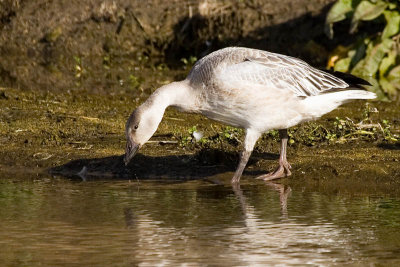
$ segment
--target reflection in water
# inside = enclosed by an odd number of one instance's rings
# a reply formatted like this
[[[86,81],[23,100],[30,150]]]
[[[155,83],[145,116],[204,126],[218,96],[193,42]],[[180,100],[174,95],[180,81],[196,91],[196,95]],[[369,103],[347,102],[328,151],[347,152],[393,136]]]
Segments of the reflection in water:
[[[267,182],[266,185],[274,189],[279,192],[279,196],[281,209],[282,215],[285,218],[287,218],[287,204],[288,198],[292,191],[291,187],[280,184],[279,184],[272,182]]]
[[[273,182],[265,182],[266,185],[271,188],[279,192],[280,205],[281,209],[282,216],[283,218],[287,218],[287,201],[290,194],[292,190],[291,190],[290,186],[287,186]],[[241,205],[243,214],[244,214],[244,218],[247,218],[247,214],[248,212],[252,213],[253,211],[253,207],[248,207],[247,203],[246,202],[246,198],[243,194],[243,192],[240,187],[240,184],[232,184],[232,189],[235,194]]]
[[[133,209],[129,207],[127,207],[126,209],[125,207],[124,214],[126,226],[129,230],[130,229],[134,226],[135,221],[134,218],[134,214],[133,216],[134,212]]]
[[[64,265],[73,266],[100,265],[143,266],[166,265],[203,265],[236,266],[279,264],[287,266],[294,265],[370,264],[395,265],[400,263],[400,200],[376,195],[354,197],[337,194],[325,194],[314,191],[307,192],[279,184],[258,182],[235,187],[198,181],[176,184],[113,182],[74,182],[53,179],[15,180],[0,180],[0,261],[4,265],[46,265],[51,266]]]

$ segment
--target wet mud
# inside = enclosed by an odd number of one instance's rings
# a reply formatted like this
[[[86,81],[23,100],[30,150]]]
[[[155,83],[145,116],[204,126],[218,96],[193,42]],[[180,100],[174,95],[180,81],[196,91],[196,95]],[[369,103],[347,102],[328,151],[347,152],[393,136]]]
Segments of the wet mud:
[[[0,15],[0,51],[5,58],[0,64],[0,83],[7,86],[0,89],[0,176],[41,173],[77,179],[125,179],[178,181],[222,177],[228,181],[237,164],[242,145],[243,131],[217,123],[200,116],[180,113],[169,108],[156,134],[140,151],[131,164],[125,168],[122,161],[125,144],[124,132],[125,122],[131,111],[142,102],[160,85],[184,78],[194,61],[210,51],[229,45],[251,46],[300,57],[317,66],[324,66],[329,52],[340,40],[329,41],[323,33],[323,24],[326,12],[333,1],[325,0],[311,5],[303,1],[223,1],[224,5],[211,1],[189,1],[187,5],[158,1],[149,1],[144,4],[139,1],[84,1],[73,3],[63,1],[53,2],[45,0],[31,2],[10,0],[3,3]],[[362,100],[344,106],[319,120],[290,129],[288,158],[293,167],[293,175],[287,180],[314,183],[341,180],[399,183],[399,157],[400,111],[396,102],[371,102],[367,107]],[[244,174],[243,181],[275,169],[277,162],[279,146],[278,132],[273,131],[260,138]],[[205,136],[198,142],[193,137],[194,131],[201,131]]]
[[[243,131],[217,123],[199,115],[180,113],[173,109],[168,109],[157,132],[126,168],[122,160],[125,144],[124,130],[125,122],[131,111],[147,97],[145,93],[137,98],[125,92],[110,94],[90,94],[78,91],[59,93],[24,91],[2,87],[0,93],[0,139],[2,146],[0,153],[0,176],[5,177],[16,176],[26,173],[39,173],[81,180],[121,179],[142,181],[147,180],[155,180],[168,182],[201,179],[209,180],[214,183],[228,183],[239,159],[238,155],[242,148]],[[400,114],[397,103],[373,102],[367,105],[361,100],[346,105],[316,121],[304,124],[291,130],[288,151],[288,158],[293,168],[291,177],[279,181],[300,186],[308,184],[339,190],[350,187],[356,187],[363,191],[383,187],[394,192],[400,183],[400,143],[397,139],[400,127]],[[276,168],[279,154],[279,140],[276,133],[270,132],[260,138],[243,175],[242,181],[252,181],[258,176]],[[356,123],[364,120],[368,112],[368,123],[372,125],[367,129],[355,127]],[[192,136],[194,126],[205,135],[198,143]],[[353,129],[350,121],[354,122]]]

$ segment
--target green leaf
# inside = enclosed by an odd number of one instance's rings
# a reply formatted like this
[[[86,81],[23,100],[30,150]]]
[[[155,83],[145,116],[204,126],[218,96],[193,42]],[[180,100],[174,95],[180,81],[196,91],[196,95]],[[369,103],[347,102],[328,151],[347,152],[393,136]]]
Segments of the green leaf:
[[[351,59],[351,57],[346,57],[348,58],[344,58],[337,61],[334,67],[334,69],[335,71],[346,72],[349,70]]]
[[[369,39],[363,39],[365,40],[358,41],[358,43],[355,49],[355,51],[351,56],[350,54],[348,55],[352,57],[350,65],[351,67],[356,65],[365,55],[366,49],[367,49],[367,45],[366,45],[369,41]]]
[[[387,6],[387,3],[386,3],[382,1],[377,1],[376,3],[372,3],[366,0],[364,0],[356,7],[352,20],[350,29],[350,33],[354,33],[356,30],[358,26],[359,21],[363,20],[364,21],[372,20],[376,18],[383,13]]]
[[[354,75],[359,76],[363,76],[370,77],[371,75],[365,70],[366,58],[371,52],[373,50],[374,46],[374,42],[372,42],[369,38],[365,38],[367,39],[364,39],[364,48],[365,54],[364,54],[362,59],[360,59],[356,65],[354,67],[351,72]]]
[[[384,11],[383,13],[387,22],[386,26],[382,34],[382,39],[389,38],[394,35],[398,33],[400,28],[400,13],[396,11]]]
[[[384,92],[388,93],[386,94],[394,95],[396,92],[397,91],[395,86],[384,77],[382,77],[379,79],[379,83]]]
[[[330,38],[333,38],[333,26],[332,28],[333,23],[341,21],[345,19],[346,18],[346,14],[352,11],[353,9],[352,4],[352,0],[339,0],[332,6],[327,15],[325,25],[325,31],[326,35]]]
[[[376,18],[383,13],[383,12],[386,8],[388,4],[383,1],[377,1],[376,3],[372,3],[368,1],[365,0],[360,3],[357,7],[355,11],[354,16],[357,20],[361,20],[365,21],[372,20]]]
[[[386,57],[383,58],[379,67],[379,73],[380,77],[386,76],[385,75],[391,66],[395,65],[396,61],[396,58],[397,54],[395,50],[391,50]]]
[[[350,0],[339,0],[332,6],[327,15],[326,19],[326,23],[334,23],[345,19],[347,13],[353,10],[352,5],[352,1]]]
[[[400,65],[397,66],[390,71],[389,76],[391,76],[395,78],[399,78],[400,80]]]
[[[356,76],[370,76],[366,73],[365,72],[364,67],[365,63],[365,59],[361,59],[354,67],[351,71],[351,75],[352,74]]]
[[[398,8],[396,3],[389,3],[388,7],[390,10],[397,9]]]
[[[389,100],[382,87],[379,83],[378,80],[373,77],[367,76],[360,76],[360,78],[364,79],[369,82],[372,86],[370,86],[369,85],[368,90],[373,92],[376,93],[377,97],[378,100],[383,101],[389,101]]]
[[[397,66],[391,70],[387,76],[388,81],[392,84],[398,89],[400,90],[400,65]]]
[[[379,43],[372,48],[367,51],[367,55],[365,59],[364,69],[364,73],[365,73],[370,76],[373,76],[378,70],[382,60],[384,58],[385,54],[389,52],[394,42],[390,39],[386,39]]]

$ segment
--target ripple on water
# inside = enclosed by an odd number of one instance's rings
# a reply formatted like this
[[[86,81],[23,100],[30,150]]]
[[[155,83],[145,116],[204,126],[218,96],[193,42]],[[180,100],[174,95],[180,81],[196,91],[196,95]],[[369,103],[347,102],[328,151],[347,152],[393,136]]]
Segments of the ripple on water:
[[[304,265],[383,264],[395,265],[400,263],[400,199],[381,196],[349,196],[337,194],[333,195],[315,191],[307,193],[293,187],[289,195],[284,187],[269,187],[262,183],[243,186],[243,190],[221,185],[217,186],[199,182],[162,185],[149,183],[109,182],[90,182],[84,183],[53,179],[15,180],[0,180],[0,247],[0,261],[6,265],[52,266],[65,265],[72,266],[95,265],[139,265],[144,266],[185,264],[190,265],[246,266],[271,264],[286,266]]]

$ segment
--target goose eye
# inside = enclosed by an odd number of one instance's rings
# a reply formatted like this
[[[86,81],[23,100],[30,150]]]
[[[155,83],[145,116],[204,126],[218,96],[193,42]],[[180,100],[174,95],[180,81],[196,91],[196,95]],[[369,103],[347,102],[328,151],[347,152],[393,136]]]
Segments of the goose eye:
[[[138,129],[138,125],[135,125],[134,128],[135,130]]]

